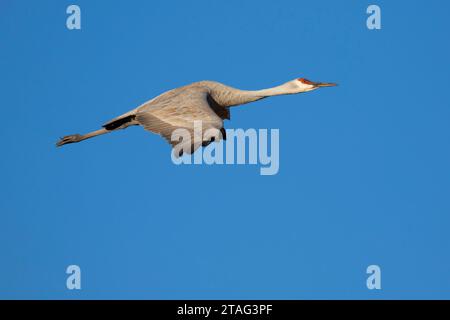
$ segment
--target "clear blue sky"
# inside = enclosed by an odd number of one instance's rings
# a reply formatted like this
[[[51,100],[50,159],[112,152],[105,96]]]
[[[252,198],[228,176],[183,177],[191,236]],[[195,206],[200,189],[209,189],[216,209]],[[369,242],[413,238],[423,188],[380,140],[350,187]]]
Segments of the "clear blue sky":
[[[159,298],[262,298],[285,299],[320,298],[450,298],[450,133],[448,16],[450,5],[447,1],[113,1],[34,1],[0,0],[0,101],[3,120],[0,126],[2,146],[0,196],[0,298]],[[259,89],[279,84],[298,77],[338,82],[341,86],[300,95],[271,98],[232,111],[232,121],[225,124],[229,128],[280,128],[280,172],[274,176],[260,176],[257,166],[174,166],[164,140],[137,127],[59,149],[53,145],[60,135],[95,130],[103,123],[168,89],[207,78],[245,89]],[[373,2],[382,7],[382,31],[369,31],[366,27],[366,7]],[[82,291],[67,291],[65,268],[72,263],[82,268]],[[66,7],[73,2],[82,9],[82,31],[66,30]],[[382,268],[382,291],[371,291],[366,288],[366,268],[373,263]]]

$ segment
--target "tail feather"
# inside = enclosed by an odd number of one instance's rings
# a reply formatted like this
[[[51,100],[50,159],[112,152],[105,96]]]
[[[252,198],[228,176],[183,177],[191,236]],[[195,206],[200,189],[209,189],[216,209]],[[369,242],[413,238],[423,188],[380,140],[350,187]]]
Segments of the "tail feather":
[[[114,119],[103,125],[104,128],[108,130],[112,130],[119,129],[127,127],[133,123],[133,119],[134,121],[136,117],[135,113],[130,115],[123,115],[115,119]]]

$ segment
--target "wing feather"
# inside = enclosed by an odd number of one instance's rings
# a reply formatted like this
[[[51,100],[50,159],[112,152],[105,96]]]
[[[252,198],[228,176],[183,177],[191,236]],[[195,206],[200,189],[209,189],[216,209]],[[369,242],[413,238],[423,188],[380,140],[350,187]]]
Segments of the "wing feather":
[[[185,129],[191,136],[191,142],[195,141],[198,143],[192,143],[188,151],[190,154],[200,147],[204,141],[210,141],[211,137],[204,137],[205,133],[208,129],[214,129],[221,130],[223,127],[223,121],[211,107],[208,101],[209,92],[207,87],[186,87],[170,91],[156,98],[149,103],[139,108],[136,114],[136,120],[140,124],[148,131],[159,134],[169,142],[173,147],[179,143],[179,141],[172,141],[172,134],[177,129]],[[201,132],[194,129],[194,124],[201,125]]]

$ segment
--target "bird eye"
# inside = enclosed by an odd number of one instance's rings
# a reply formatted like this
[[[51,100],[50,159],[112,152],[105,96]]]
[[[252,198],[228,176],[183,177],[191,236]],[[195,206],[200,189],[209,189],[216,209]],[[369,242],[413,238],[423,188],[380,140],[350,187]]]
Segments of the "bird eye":
[[[302,83],[311,85],[314,83],[309,80],[304,78],[299,78],[298,81],[302,82]]]

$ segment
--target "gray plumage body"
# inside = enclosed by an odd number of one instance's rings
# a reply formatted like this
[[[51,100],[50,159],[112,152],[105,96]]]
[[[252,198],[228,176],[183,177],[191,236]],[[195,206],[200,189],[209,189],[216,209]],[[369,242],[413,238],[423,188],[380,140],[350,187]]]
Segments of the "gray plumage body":
[[[83,135],[76,134],[63,137],[57,144],[58,146],[81,141],[103,134],[136,125],[141,125],[148,131],[159,134],[174,146],[177,142],[171,140],[172,132],[176,129],[186,129],[194,137],[194,123],[200,121],[202,125],[202,133],[201,140],[203,145],[211,143],[211,137],[204,137],[203,133],[209,129],[216,129],[224,133],[222,121],[230,119],[230,107],[236,106],[252,102],[271,96],[286,94],[292,94],[310,91],[320,87],[336,85],[329,83],[315,83],[302,78],[293,80],[279,86],[267,89],[253,91],[241,90],[213,81],[201,81],[168,91],[150,100],[138,107],[104,124],[102,129]],[[202,144],[192,145],[189,153],[193,152]]]

